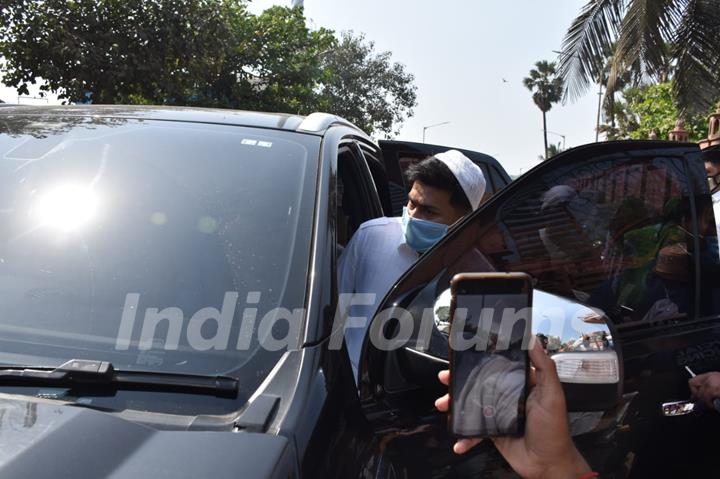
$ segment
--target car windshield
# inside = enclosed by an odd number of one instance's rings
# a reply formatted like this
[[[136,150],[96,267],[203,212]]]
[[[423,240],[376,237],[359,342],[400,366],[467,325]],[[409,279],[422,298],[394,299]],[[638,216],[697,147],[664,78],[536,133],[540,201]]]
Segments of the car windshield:
[[[319,138],[313,136],[274,130],[210,124],[117,118],[37,117],[14,114],[0,120],[0,363],[53,367],[73,358],[111,361],[116,369],[208,375],[226,374],[239,377],[243,390],[254,390],[285,350],[296,347],[301,333],[309,254]]]

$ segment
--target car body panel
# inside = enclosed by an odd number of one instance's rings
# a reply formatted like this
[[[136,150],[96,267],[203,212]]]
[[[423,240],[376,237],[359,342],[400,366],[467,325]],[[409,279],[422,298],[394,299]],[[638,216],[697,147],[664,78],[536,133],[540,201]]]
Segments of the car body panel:
[[[188,122],[220,124],[297,131],[305,117],[296,115],[221,109],[186,107],[132,105],[84,105],[50,106],[6,105],[11,108],[3,109],[3,115],[10,115],[19,114],[23,116],[56,117],[81,117],[128,118],[147,120],[158,120]],[[318,135],[323,132],[304,132],[304,133]]]
[[[39,399],[25,399],[3,395],[0,399],[0,411],[2,418],[0,425],[0,476],[10,478],[31,477],[40,479],[62,477],[87,478],[125,478],[152,477],[195,478],[199,477],[236,478],[238,474],[261,478],[285,478],[298,476],[292,443],[284,437],[244,432],[208,432],[162,431],[124,420],[107,413],[68,405],[60,405]]]

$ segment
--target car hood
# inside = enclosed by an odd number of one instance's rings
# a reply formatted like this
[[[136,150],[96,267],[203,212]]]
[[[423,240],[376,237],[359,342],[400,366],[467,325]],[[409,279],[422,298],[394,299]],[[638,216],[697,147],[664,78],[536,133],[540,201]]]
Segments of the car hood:
[[[0,396],[0,477],[5,478],[115,478],[170,478],[174,479],[210,477],[215,479],[244,477],[263,478],[294,476],[295,462],[290,443],[286,438],[272,435],[240,432],[182,431],[160,431],[102,412],[78,407],[6,396]]]

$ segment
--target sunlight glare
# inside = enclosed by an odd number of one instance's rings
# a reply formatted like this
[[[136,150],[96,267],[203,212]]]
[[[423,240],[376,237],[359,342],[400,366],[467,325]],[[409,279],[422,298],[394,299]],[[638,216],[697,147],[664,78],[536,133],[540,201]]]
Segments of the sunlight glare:
[[[69,232],[79,229],[90,221],[96,214],[98,207],[98,200],[95,194],[89,188],[76,185],[64,185],[55,188],[40,196],[35,206],[34,215],[41,225],[65,232]]]

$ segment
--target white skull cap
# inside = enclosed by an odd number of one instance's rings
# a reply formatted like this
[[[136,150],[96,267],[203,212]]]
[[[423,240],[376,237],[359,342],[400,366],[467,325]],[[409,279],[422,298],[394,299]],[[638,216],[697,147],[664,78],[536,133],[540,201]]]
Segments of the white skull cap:
[[[434,157],[446,165],[455,177],[462,188],[473,210],[476,210],[480,204],[486,189],[486,180],[480,167],[471,161],[467,156],[456,150],[450,150],[448,151],[434,155]]]

